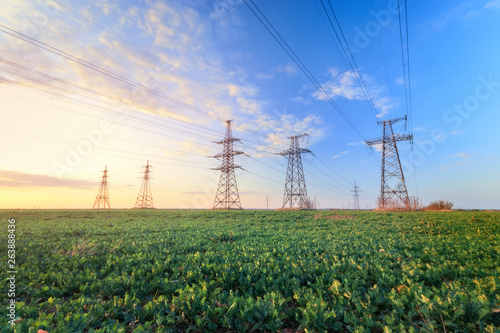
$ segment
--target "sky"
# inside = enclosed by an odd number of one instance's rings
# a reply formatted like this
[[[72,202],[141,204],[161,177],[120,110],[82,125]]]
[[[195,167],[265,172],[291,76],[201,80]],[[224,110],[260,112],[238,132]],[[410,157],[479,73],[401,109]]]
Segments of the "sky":
[[[464,209],[500,209],[499,149],[500,99],[500,0],[450,1],[401,1],[391,0],[334,1],[322,0],[299,1],[227,0],[58,1],[3,0],[0,7],[0,208],[92,208],[105,166],[107,170],[111,208],[133,208],[147,161],[152,165],[151,186],[155,208],[212,208],[220,172],[220,161],[211,157],[223,151],[215,142],[224,138],[226,120],[232,120],[233,136],[241,139],[234,148],[247,154],[235,156],[237,180],[242,208],[281,208],[288,160],[277,154],[289,148],[291,135],[309,134],[299,144],[313,153],[302,154],[308,196],[316,199],[320,208],[354,208],[353,185],[359,186],[359,208],[375,208],[380,191],[382,157],[380,144],[370,149],[365,141],[382,137],[380,121],[406,117],[392,126],[395,133],[413,135],[413,141],[398,141],[398,149],[409,195],[426,204],[436,200],[447,200]]]

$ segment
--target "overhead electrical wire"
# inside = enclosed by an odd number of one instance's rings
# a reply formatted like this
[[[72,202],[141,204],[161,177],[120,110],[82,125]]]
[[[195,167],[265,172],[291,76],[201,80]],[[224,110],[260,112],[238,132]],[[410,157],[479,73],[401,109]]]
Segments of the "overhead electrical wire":
[[[247,6],[260,22],[276,41],[285,52],[306,76],[316,88],[321,93],[325,99],[344,120],[363,141],[368,141],[356,126],[329,95],[325,89],[311,73],[275,28],[254,2],[253,0],[250,0],[255,9],[250,6],[247,0],[243,0]],[[260,13],[260,17],[258,13]]]
[[[411,81],[410,60],[409,38],[408,17],[408,11],[407,0],[405,0],[405,16],[406,34],[407,58],[408,80],[408,86],[409,108],[409,120],[410,134],[413,134],[413,121],[412,102]],[[413,140],[411,143],[412,143],[413,146]]]
[[[404,85],[405,99],[406,112],[408,116],[409,120],[410,134],[412,134],[412,125],[411,102],[410,74],[409,46],[408,29],[407,4],[405,0],[405,16],[406,20],[405,25],[406,33],[406,53],[405,51],[402,23],[401,12],[400,0],[398,0],[398,8],[399,30],[401,51],[401,55],[403,70]],[[407,54],[405,58],[405,53]]]
[[[0,23],[0,31],[33,45],[71,61],[116,80],[129,85],[133,87],[144,91],[148,93],[161,98],[185,108],[212,118],[223,122],[223,119],[213,114],[174,98],[152,89],[132,80],[101,67],[50,45],[39,40],[30,37],[22,33],[8,27]]]
[[[401,54],[403,70],[405,97],[407,115],[408,115],[409,134],[413,136],[413,122],[412,101],[411,86],[410,63],[409,37],[408,18],[408,9],[407,2],[408,1],[404,0],[405,20],[405,33],[403,34],[400,0],[398,0],[398,10],[399,28],[400,36]],[[410,142],[410,147],[413,154],[412,158],[410,158],[412,166],[414,171],[413,175],[414,175],[415,190],[418,197],[418,187],[416,166],[414,162],[414,145],[413,138]],[[403,43],[404,38],[406,41],[406,51],[405,53],[404,41]],[[405,35],[405,38],[402,36]]]
[[[391,98],[395,99],[394,98],[394,96],[392,88],[392,81],[389,77],[388,68],[385,53],[382,44],[381,34],[379,32],[377,35],[377,39],[381,54],[383,62],[385,75],[386,77],[387,83],[389,90]],[[371,5],[373,12],[376,12],[375,6],[373,0],[371,0]]]
[[[100,91],[83,86],[58,77],[53,76],[49,74],[35,70],[35,69],[24,66],[15,62],[0,58],[0,62],[4,63],[11,66],[29,73],[37,75],[66,85],[89,93],[104,97],[109,100],[113,100],[127,106],[133,106],[138,109],[147,110],[154,114],[154,110],[152,108],[137,104],[130,101],[125,101],[120,98],[104,93]],[[197,129],[209,131],[217,133],[215,130],[201,126],[197,124]],[[183,124],[176,125],[182,127],[188,127],[185,125],[192,125],[191,123],[187,123],[183,122]],[[148,123],[153,126],[158,127],[158,123],[150,122]],[[173,128],[162,124],[162,128]],[[105,101],[100,101],[99,99],[99,103],[109,104]],[[141,121],[139,118],[132,116],[136,120]],[[174,118],[170,118],[170,119],[180,121]],[[14,74],[19,76],[19,72]],[[116,107],[116,105],[109,105],[112,106]],[[59,86],[58,89],[62,89]]]
[[[122,37],[118,35],[98,24],[94,21],[78,13],[70,8],[59,3],[62,6],[99,27],[111,33],[117,37],[138,49],[147,54],[153,57],[156,57],[148,52],[143,50],[134,44],[126,40]],[[86,87],[81,86],[62,79],[56,78],[44,73],[41,74],[45,76],[70,85],[89,92],[93,92],[105,97],[117,100],[117,98],[115,97],[98,92],[96,92]],[[140,109],[148,110],[154,112],[154,111],[147,107],[143,106],[134,105]],[[198,125],[198,127],[207,130],[211,131],[216,132],[215,130],[204,127]],[[260,133],[251,129],[247,129],[247,131],[260,135]],[[113,60],[108,57],[107,58],[123,67],[124,65]],[[40,75],[40,73],[31,69],[27,69],[34,72]],[[181,121],[181,120],[174,118],[170,118],[174,120]],[[23,19],[31,22],[30,20],[20,17]],[[252,142],[251,140],[247,140],[245,141]],[[121,99],[117,101],[122,102]],[[222,94],[219,90],[218,93]],[[19,17],[19,15],[13,14]],[[130,101],[126,103],[130,104]],[[17,64],[19,66],[23,66],[18,64]],[[61,36],[59,37],[66,38]],[[210,87],[204,84],[203,85]],[[197,82],[201,84],[201,82]],[[82,45],[79,46],[83,47]],[[232,122],[237,123],[238,122]]]
[[[99,24],[93,20],[79,13],[73,9],[63,4],[58,1],[54,1],[64,8],[70,11],[76,15],[84,19],[116,37],[140,51],[157,60],[160,61],[158,57],[147,51],[143,49],[116,33],[110,30]],[[227,93],[224,93],[218,90],[213,88],[213,86],[204,83],[191,77],[191,76],[184,72],[183,75],[187,76],[191,80],[196,82],[201,85],[221,95],[227,95]],[[246,131],[254,133],[260,136],[260,133],[251,129],[246,129]],[[126,66],[111,59],[114,62],[122,66],[126,67]],[[21,16],[22,19],[29,21],[33,23],[34,22]],[[237,124],[240,123],[236,120],[237,121],[233,121],[233,124]],[[21,17],[18,15],[10,11],[13,15]],[[67,39],[63,36],[57,34],[61,37]],[[79,45],[83,48],[85,46]],[[245,140],[250,142],[250,140]],[[50,32],[54,33],[53,31]],[[106,58],[110,59],[109,57]]]
[[[122,150],[115,149],[102,147],[98,146],[94,146],[93,149],[97,149],[115,152],[126,153],[128,154],[144,156],[149,158],[150,157],[185,162],[185,160],[178,159],[148,154],[135,153]],[[42,137],[24,133],[22,134],[15,132],[6,130],[2,131],[11,135],[19,135],[25,137],[29,137],[34,138],[39,140],[43,140],[56,142],[67,143],[66,141],[57,139],[51,138]],[[197,168],[202,169],[208,169],[204,167],[199,167],[191,165],[171,163],[162,162],[163,164]],[[116,156],[115,154],[114,158],[115,157],[126,159],[136,159],[131,157],[123,156],[124,155]],[[106,154],[106,156],[114,156],[112,155]],[[143,161],[145,159],[137,159]],[[205,162],[200,164],[206,164]]]
[[[133,125],[121,123],[122,122],[113,121],[113,123],[134,129],[140,130],[151,134],[155,134],[179,140],[181,140],[213,148],[213,146],[202,142],[197,142],[183,138],[176,137],[165,133],[156,132],[151,130],[138,127]],[[60,97],[69,101],[72,102],[71,98],[69,99],[57,93],[27,84],[0,77],[0,82],[2,81],[7,82],[11,84],[20,86],[24,88],[49,94],[56,97]],[[37,103],[46,105],[69,112],[82,115],[88,117],[106,121],[109,121],[109,119],[93,115],[75,110],[68,109],[38,101]],[[96,107],[85,102],[82,102],[82,104],[87,106]],[[107,112],[97,107],[96,111],[100,111]],[[26,99],[28,98],[16,96],[20,98]],[[192,135],[196,135],[193,132]],[[80,100],[76,100],[77,102]]]
[[[162,60],[159,57],[138,46],[125,38],[119,34],[101,25],[95,21],[88,17],[82,14],[61,2],[55,0],[53,1],[57,3],[62,7],[80,17],[94,25],[118,38],[127,44],[147,55],[156,60],[160,62]],[[209,85],[201,81],[194,78],[190,75],[184,71],[174,68],[171,66],[169,70],[177,72],[186,77],[190,80],[197,83],[222,96],[226,96],[228,94],[213,87],[213,85]]]
[[[135,141],[128,140],[112,137],[106,134],[105,139],[110,140],[118,141],[141,146],[146,147],[161,149],[162,150],[175,152],[184,155],[192,155],[202,157],[207,157],[201,154],[183,151],[149,144],[142,143]],[[18,119],[24,121],[22,122],[27,122],[34,123],[46,126],[49,126],[72,132],[79,132],[78,130],[69,128],[64,126],[57,125],[52,123],[50,124],[33,120],[34,119],[28,119],[17,117],[10,115],[5,115],[8,117]]]
[[[41,91],[43,92],[50,93],[58,97],[68,97],[58,94],[57,94],[49,90],[45,90],[38,87],[31,86],[27,84],[13,81],[6,79],[1,79],[4,80],[8,80],[8,82],[13,83],[17,83],[27,88],[36,88],[37,91]],[[66,111],[79,113],[83,115],[87,116],[104,120],[107,120],[104,118],[97,117],[76,111],[72,110],[67,110],[66,108]],[[266,166],[281,172],[284,173],[284,171],[280,170],[277,169],[262,161],[255,159],[253,159],[260,163]],[[119,139],[115,138],[109,138],[111,139],[123,141],[129,141],[127,142],[132,143],[139,144],[128,140]],[[123,125],[130,127],[136,128],[137,129],[141,129],[134,126],[133,126],[122,124]],[[60,108],[61,107],[53,106],[52,104],[52,107]],[[88,103],[82,102],[85,104],[88,106]],[[73,100],[72,102],[79,101],[77,100]],[[267,179],[268,180],[270,179],[266,177],[262,177]],[[162,133],[155,133],[158,134],[162,135]],[[44,76],[48,78],[51,76]],[[171,149],[164,149],[167,150],[173,150]],[[254,174],[260,176],[262,175]],[[41,104],[45,104],[47,103],[43,103]],[[148,132],[152,132],[150,131],[148,130]]]
[[[49,45],[18,32],[5,26],[0,24],[0,26],[12,32],[11,33],[5,30],[0,29],[3,32],[13,36],[21,39],[29,43],[56,54],[65,58],[69,60],[74,61],[86,67],[99,72],[103,74],[131,85],[136,85],[135,87],[145,90],[150,93],[157,96],[165,98],[170,101],[185,107],[192,109],[193,107],[180,101],[174,101],[169,99],[170,97],[157,92],[141,85],[120,75],[116,74],[98,66],[92,64],[86,61]],[[61,79],[57,81],[74,87],[80,89],[86,87],[79,86],[70,82]],[[204,111],[196,108],[198,110],[192,110],[201,113],[205,112],[204,115],[212,116]],[[35,73],[36,71],[31,73],[33,73],[47,77],[48,74],[42,73],[41,72]],[[319,89],[324,95],[326,93],[321,85]],[[312,77],[319,86],[319,83],[311,74]],[[337,111],[342,114],[344,113],[339,108]],[[349,118],[345,118],[346,122],[350,122]],[[96,91],[91,91],[87,90],[87,92],[96,93]],[[304,65],[305,70],[310,74],[310,73]],[[334,103],[330,98],[330,104]],[[222,121],[221,117],[217,119]],[[325,96],[328,100],[329,96]],[[361,134],[359,130],[357,134]],[[108,98],[110,96],[103,96]],[[78,101],[81,103],[84,101]],[[300,59],[297,58],[301,63]],[[100,94],[97,92],[98,96]],[[156,94],[161,94],[160,96]],[[307,76],[306,72],[304,73]],[[254,131],[252,132],[259,133]],[[262,162],[263,164],[268,165]],[[284,43],[288,46],[288,44]],[[77,101],[75,98],[75,102]],[[362,138],[364,137],[360,135]],[[277,32],[274,28],[273,29]]]
[[[359,136],[366,142],[366,139],[353,123],[349,119],[331,98],[321,85],[291,48],[255,3],[251,0],[250,1],[256,10],[253,9],[246,0],[243,0],[246,5],[286,53],[313,84],[321,92],[325,98],[344,119]],[[367,101],[370,106],[370,99],[373,106],[374,104],[368,91],[367,93]],[[373,108],[370,109],[377,120],[376,114]],[[261,18],[257,13],[257,11],[263,17]],[[364,86],[367,91],[366,85],[364,85]],[[358,73],[360,73],[358,67]]]
[[[342,41],[331,19],[328,11],[324,4],[323,0],[320,0],[325,13],[338,41],[352,71],[370,109],[376,121],[378,121],[375,104],[367,87],[356,62],[349,45],[346,39],[340,24],[333,8],[331,4],[330,0],[328,0],[328,4],[339,30],[342,37]]]
[[[98,24],[94,21],[78,13],[70,8],[59,2],[55,1],[56,2],[63,7],[71,11],[102,29],[112,34],[141,51],[159,60],[159,59],[152,54],[142,49],[102,26]],[[59,78],[51,77],[55,80],[68,84],[86,91],[94,93],[119,102],[123,102],[122,99],[94,90],[88,88]],[[133,69],[94,49],[91,49],[91,51],[99,54],[99,56],[105,58],[131,72]],[[71,40],[60,34],[44,27],[41,27],[51,33],[56,35],[63,39],[67,40],[70,43],[74,43],[87,50],[87,46],[81,44],[73,40]],[[126,104],[133,104],[139,109],[147,110],[154,113],[153,109],[132,102],[129,100]],[[33,24],[37,23],[29,19],[18,15],[10,10],[3,8],[15,16]],[[27,69],[35,72],[40,75],[46,75],[50,78],[50,75],[36,71],[33,69],[23,66],[25,70]],[[197,127],[208,131],[217,132],[216,130],[204,127],[197,124]],[[181,122],[183,121],[172,117],[168,117],[172,120]],[[209,88],[211,87],[204,84],[191,78],[189,78]],[[193,125],[189,121],[186,125]],[[19,67],[23,65],[15,64]]]

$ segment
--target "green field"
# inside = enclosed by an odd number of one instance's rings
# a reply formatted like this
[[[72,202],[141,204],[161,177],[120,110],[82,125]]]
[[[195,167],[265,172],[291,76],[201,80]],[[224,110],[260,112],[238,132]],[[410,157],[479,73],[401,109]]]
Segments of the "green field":
[[[16,313],[19,318],[13,328],[8,324],[6,292],[2,292],[1,332],[36,332],[40,328],[50,332],[247,332],[256,331],[279,332],[499,332],[500,323],[500,212],[428,212],[406,213],[333,211],[276,211],[80,210],[14,211],[2,210],[1,215],[2,270],[7,271],[7,219],[16,219]],[[7,272],[2,278],[6,287]]]

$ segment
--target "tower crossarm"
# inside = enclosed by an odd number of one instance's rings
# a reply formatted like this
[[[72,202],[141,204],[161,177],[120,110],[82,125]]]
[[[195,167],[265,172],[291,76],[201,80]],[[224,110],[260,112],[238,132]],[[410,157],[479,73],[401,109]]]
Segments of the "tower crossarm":
[[[277,154],[281,156],[286,156],[294,154],[311,153],[312,153],[311,150],[304,148],[301,148],[297,149],[289,149],[279,153]]]
[[[217,158],[222,158],[226,156],[229,156],[233,155],[233,156],[245,154],[244,152],[240,151],[234,151],[230,152],[223,152],[210,157]]]
[[[369,146],[371,146],[383,143],[384,142],[383,138],[376,138],[378,139],[366,140],[365,143]]]
[[[305,137],[309,137],[309,134],[305,133],[302,133],[304,134],[296,135],[288,137],[288,139],[297,139]]]
[[[219,141],[215,141],[213,142],[217,144],[221,144],[232,143],[237,141],[241,141],[241,139],[235,138],[227,138]]]
[[[242,167],[238,165],[234,165],[230,166],[229,165],[227,166],[220,166],[216,168],[210,168],[213,170],[220,170],[225,172],[229,172],[230,170],[238,168],[242,169]]]
[[[403,134],[393,134],[395,135],[391,136],[380,137],[376,139],[370,140],[365,141],[367,145],[371,146],[384,143],[384,142],[397,141],[402,141],[413,140],[413,135]]]
[[[404,117],[403,117],[387,120],[379,121],[376,123],[383,125],[385,123],[386,125],[389,124],[391,125],[396,123],[400,121],[406,120],[406,116]]]

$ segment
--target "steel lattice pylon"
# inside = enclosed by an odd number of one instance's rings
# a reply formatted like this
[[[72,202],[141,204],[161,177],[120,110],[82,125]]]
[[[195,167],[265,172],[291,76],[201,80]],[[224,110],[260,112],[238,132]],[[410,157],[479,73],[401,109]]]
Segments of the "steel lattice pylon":
[[[234,156],[244,154],[242,151],[233,151],[233,142],[241,140],[232,137],[231,120],[226,121],[227,126],[224,140],[222,140],[215,143],[223,145],[223,152],[212,157],[219,159],[223,158],[221,166],[217,168],[213,168],[213,170],[220,170],[221,173],[213,207],[212,209],[242,209],[241,207],[238,189],[234,169],[242,167],[234,164]]]
[[[358,187],[355,181],[354,184],[353,189],[351,192],[353,193],[354,203],[354,210],[358,210],[360,209],[359,200],[359,193],[361,192],[359,189],[359,185]]]
[[[150,180],[150,172],[151,165],[149,165],[149,161],[147,161],[147,166],[146,164],[145,168],[142,184],[138,195],[136,201],[134,208],[144,209],[147,208],[152,209],[154,208]]]
[[[97,208],[97,209],[106,208],[110,208],[109,193],[108,194],[107,176],[108,178],[107,171],[107,166],[105,166],[105,170],[103,172],[102,180],[93,206],[92,209]]]
[[[285,185],[284,195],[282,208],[289,207],[293,207],[298,204],[298,208],[312,208],[311,203],[307,195],[307,192],[304,173],[303,171],[301,155],[303,153],[310,153],[310,149],[300,148],[299,143],[299,138],[308,137],[308,134],[304,133],[305,134],[288,137],[291,139],[290,148],[280,153],[281,156],[287,156],[288,160],[288,164]]]
[[[387,209],[396,202],[401,201],[405,209],[411,210],[411,206],[399,157],[397,146],[397,141],[405,141],[414,139],[412,135],[394,134],[392,124],[406,119],[406,117],[388,120],[377,122],[383,125],[383,137],[365,142],[370,146],[378,144],[382,144],[382,161],[381,184],[381,192],[379,200],[379,206],[383,209]]]

